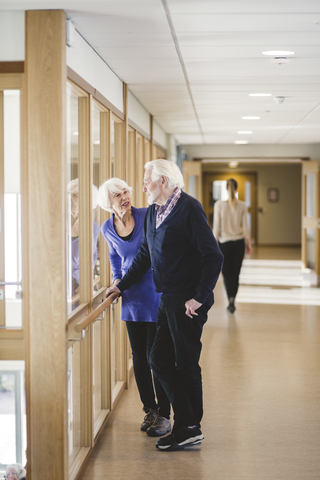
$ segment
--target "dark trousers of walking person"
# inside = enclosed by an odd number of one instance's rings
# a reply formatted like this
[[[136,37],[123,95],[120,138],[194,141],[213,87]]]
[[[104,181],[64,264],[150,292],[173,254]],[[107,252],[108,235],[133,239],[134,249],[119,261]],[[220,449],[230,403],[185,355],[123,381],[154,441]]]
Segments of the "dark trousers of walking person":
[[[134,373],[141,401],[144,407],[156,410],[159,408],[159,415],[166,418],[170,417],[170,404],[166,393],[158,379],[152,376],[149,358],[151,349],[154,341],[156,330],[156,322],[139,322],[127,321],[126,324],[132,351]],[[157,403],[155,396],[156,391]]]
[[[224,256],[224,261],[223,265],[222,270],[223,277],[228,299],[236,297],[238,291],[239,283],[239,277],[242,264],[245,252],[245,239],[240,239],[240,240],[224,242],[225,243],[219,243],[219,247]]]
[[[162,297],[157,318],[157,330],[150,356],[151,365],[154,375],[162,384],[172,405],[174,413],[174,431],[183,426],[199,426],[203,415],[203,401],[201,369],[199,365],[199,360],[202,346],[201,339],[204,324],[207,320],[207,313],[213,303],[213,294],[211,294],[205,303],[195,312],[199,314],[191,319],[185,313],[185,302],[193,297],[187,296],[170,296]]]

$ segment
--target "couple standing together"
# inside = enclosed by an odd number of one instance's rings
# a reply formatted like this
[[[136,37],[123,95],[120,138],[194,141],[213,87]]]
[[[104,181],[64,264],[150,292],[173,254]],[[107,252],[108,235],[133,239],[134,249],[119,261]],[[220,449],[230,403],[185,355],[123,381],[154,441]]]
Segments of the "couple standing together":
[[[113,273],[113,286],[107,289],[106,296],[114,292],[123,295],[122,318],[126,322],[133,355],[134,372],[146,416],[141,428],[151,436],[161,436],[155,446],[163,451],[176,450],[200,443],[204,439],[200,424],[203,414],[202,380],[199,362],[202,344],[201,337],[208,311],[214,303],[213,291],[222,267],[223,256],[209,226],[201,204],[195,199],[181,190],[183,186],[183,178],[178,166],[167,160],[159,159],[146,163],[143,190],[148,196],[149,209],[136,209],[131,206],[131,190],[126,183],[118,179],[111,179],[100,187],[99,198],[100,206],[113,212],[113,216],[100,228],[109,246],[109,256]],[[170,413],[170,403],[174,413],[174,424],[171,432]],[[158,405],[155,403],[150,366],[152,370]],[[154,282],[156,290],[151,293],[150,284]],[[143,311],[149,318],[140,318]],[[156,322],[153,312],[157,308]],[[129,252],[131,244],[131,258]]]

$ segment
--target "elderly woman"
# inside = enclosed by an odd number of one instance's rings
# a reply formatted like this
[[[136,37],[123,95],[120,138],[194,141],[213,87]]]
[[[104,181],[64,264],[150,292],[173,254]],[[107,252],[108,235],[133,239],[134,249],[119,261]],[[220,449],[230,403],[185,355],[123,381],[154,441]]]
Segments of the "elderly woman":
[[[250,234],[247,221],[247,207],[245,203],[237,199],[236,194],[238,186],[235,179],[231,178],[227,180],[228,200],[224,201],[220,200],[215,203],[214,208],[214,224],[213,231],[214,235],[218,241],[220,249],[224,256],[224,262],[222,270],[224,281],[229,303],[227,308],[231,314],[235,312],[235,299],[237,294],[239,283],[239,276],[245,252],[251,254],[251,247]]]
[[[6,467],[6,473],[5,478],[11,480],[25,480],[26,476],[26,473],[24,468],[19,464],[11,464]]]
[[[71,238],[71,259],[73,283],[72,290],[74,294],[78,293],[80,280],[79,275],[80,274],[79,269],[79,190],[78,177],[67,184],[67,192],[70,196],[69,202],[70,226],[69,234]],[[93,241],[92,245],[93,255],[93,269],[95,266],[98,255],[98,245],[97,245],[100,228],[98,224],[93,220]],[[92,205],[93,211],[97,206],[98,188],[92,184]]]
[[[146,431],[149,436],[162,436],[171,431],[170,412],[170,403],[161,385],[157,379],[152,377],[149,361],[149,354],[155,337],[157,312],[160,302],[160,294],[156,293],[151,269],[149,269],[137,284],[122,294],[121,320],[125,321],[132,350],[134,373],[144,411],[146,415],[141,426],[141,431]],[[134,208],[131,204],[131,197],[132,189],[122,179],[112,178],[104,183],[99,189],[98,202],[101,208],[113,213],[112,217],[102,225],[101,231],[109,246],[109,257],[113,275],[114,286],[119,282],[130,266],[138,250],[143,234],[143,228],[146,208]],[[158,405],[156,402],[155,393],[157,397]]]

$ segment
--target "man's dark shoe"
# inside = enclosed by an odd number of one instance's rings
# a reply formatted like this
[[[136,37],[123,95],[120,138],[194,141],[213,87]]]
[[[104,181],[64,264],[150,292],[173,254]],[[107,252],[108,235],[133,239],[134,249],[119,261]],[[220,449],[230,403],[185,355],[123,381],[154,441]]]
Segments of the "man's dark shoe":
[[[155,410],[148,408],[143,408],[143,410],[146,414],[143,422],[141,425],[141,430],[146,432],[148,429],[154,422],[157,416],[157,412]]]
[[[201,443],[204,438],[200,428],[194,427],[181,427],[169,435],[165,437],[160,438],[157,443],[156,447],[161,450],[168,451],[177,450],[181,449]]]

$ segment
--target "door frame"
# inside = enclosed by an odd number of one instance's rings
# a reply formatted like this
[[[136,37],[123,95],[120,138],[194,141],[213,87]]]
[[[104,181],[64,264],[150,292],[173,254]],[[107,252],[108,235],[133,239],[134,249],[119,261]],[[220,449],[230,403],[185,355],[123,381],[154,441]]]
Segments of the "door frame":
[[[253,176],[254,178],[253,188],[252,195],[252,209],[251,213],[252,217],[251,228],[251,238],[254,245],[257,245],[258,240],[257,235],[258,230],[257,225],[258,220],[257,209],[257,172],[252,171],[248,172],[230,172],[230,170],[220,170],[222,171],[210,172],[203,172],[203,201],[202,203],[209,222],[209,217],[213,206],[209,203],[210,187],[211,182],[210,177],[224,176],[228,176],[228,178],[235,178],[247,175]]]

